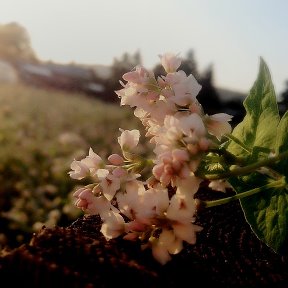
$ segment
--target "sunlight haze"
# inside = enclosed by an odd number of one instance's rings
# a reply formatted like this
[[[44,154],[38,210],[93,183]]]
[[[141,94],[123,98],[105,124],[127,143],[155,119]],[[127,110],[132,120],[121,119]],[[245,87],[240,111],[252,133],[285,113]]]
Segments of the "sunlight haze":
[[[0,24],[16,22],[25,27],[30,35],[32,46],[40,60],[51,60],[55,62],[65,63],[74,62],[82,64],[98,64],[111,65],[114,57],[121,57],[124,52],[133,53],[140,51],[144,66],[151,69],[159,60],[158,55],[168,51],[178,53],[185,58],[188,50],[193,49],[200,73],[210,64],[213,64],[214,80],[216,86],[247,93],[256,79],[260,56],[268,63],[277,94],[281,93],[285,87],[285,82],[288,78],[288,60],[287,56],[288,46],[287,30],[288,26],[288,1],[282,0],[252,0],[216,0],[174,0],[143,1],[127,0],[118,1],[108,0],[103,1],[97,0],[0,0]]]

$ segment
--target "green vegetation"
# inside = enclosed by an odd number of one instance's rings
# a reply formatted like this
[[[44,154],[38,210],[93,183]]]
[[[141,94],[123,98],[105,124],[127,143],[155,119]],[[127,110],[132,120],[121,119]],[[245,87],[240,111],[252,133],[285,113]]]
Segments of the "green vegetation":
[[[41,90],[24,86],[0,85],[0,215],[0,245],[15,246],[28,239],[34,231],[39,230],[42,226],[65,225],[72,222],[82,213],[74,207],[71,195],[79,183],[71,179],[67,173],[70,169],[70,165],[73,159],[84,157],[88,152],[89,146],[101,156],[106,157],[108,154],[119,150],[117,138],[119,127],[127,129],[134,129],[140,126],[133,116],[131,111],[114,104],[109,105],[83,95]]]

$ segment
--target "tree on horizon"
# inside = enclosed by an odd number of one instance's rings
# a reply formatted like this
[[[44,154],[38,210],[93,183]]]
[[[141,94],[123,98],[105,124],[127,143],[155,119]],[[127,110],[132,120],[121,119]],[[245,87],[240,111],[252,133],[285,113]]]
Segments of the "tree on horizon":
[[[37,57],[31,45],[30,37],[27,31],[24,27],[19,24],[15,22],[13,22],[6,24],[0,24],[0,58],[9,62],[15,64],[19,61],[23,60],[33,62],[38,62]]]

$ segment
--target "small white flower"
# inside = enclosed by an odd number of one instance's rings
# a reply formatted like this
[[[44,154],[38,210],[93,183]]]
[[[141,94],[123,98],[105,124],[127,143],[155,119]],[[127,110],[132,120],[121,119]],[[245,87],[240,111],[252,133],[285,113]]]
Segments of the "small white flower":
[[[86,213],[92,215],[102,214],[108,212],[112,208],[110,202],[103,196],[95,196],[93,193],[93,189],[88,187],[85,187],[78,189],[73,195],[76,199],[75,205]]]
[[[175,236],[184,241],[190,244],[193,244],[193,246],[196,242],[196,233],[201,231],[203,228],[190,222],[183,223],[179,222],[180,223],[174,223],[173,226],[173,230],[175,234]]]
[[[232,188],[232,186],[225,180],[219,179],[221,180],[216,180],[210,181],[209,185],[208,186],[213,190],[222,192],[226,192],[227,187],[228,188]]]
[[[89,168],[81,161],[74,160],[71,164],[70,168],[73,170],[68,173],[72,179],[75,179],[80,180],[88,176],[90,172]]]
[[[123,218],[120,214],[113,211],[109,211],[111,212],[104,213],[102,216],[103,223],[101,229],[101,231],[105,238],[108,240],[115,238],[121,235],[125,230],[125,222]]]
[[[136,213],[140,213],[143,208],[141,204],[141,199],[142,195],[145,191],[145,188],[143,183],[139,181],[135,180],[134,181],[130,181],[125,183],[125,189],[124,193],[118,193],[116,196],[119,209],[122,213],[130,219],[135,219]]]
[[[101,168],[104,164],[104,163],[102,159],[99,155],[94,152],[92,148],[90,148],[89,151],[89,155],[85,158],[81,160],[82,163],[86,165],[89,169],[91,175],[94,175],[100,167]]]
[[[152,243],[152,253],[155,259],[163,265],[167,263],[167,262],[171,260],[171,258],[170,254],[177,254],[183,249],[183,245],[182,240],[181,240],[175,236],[174,232],[171,230],[163,229],[159,237],[159,239],[154,239]]]
[[[172,73],[176,71],[180,67],[181,63],[181,58],[177,57],[179,56],[172,53],[166,53],[163,55],[159,55],[161,62],[162,65],[167,73]]]
[[[224,134],[228,134],[231,133],[232,129],[231,125],[227,122],[231,121],[231,120],[233,116],[223,113],[217,113],[219,114],[215,114],[208,117],[206,121],[206,124],[208,132],[213,135],[219,140],[221,140],[221,139]]]
[[[108,157],[108,161],[112,164],[117,166],[123,164],[124,162],[123,156],[122,158],[119,154],[112,154]]]
[[[107,200],[111,201],[115,195],[116,193],[120,188],[120,179],[112,174],[110,174],[100,182],[100,187],[101,185],[103,195],[105,196]]]
[[[194,216],[196,208],[194,199],[190,196],[183,195],[179,194],[175,194],[171,199],[170,204],[167,210],[167,218],[174,221],[181,222],[187,222],[189,223]]]
[[[123,130],[119,138],[118,136],[118,143],[119,143],[122,150],[125,151],[129,151],[136,147],[138,144],[140,136],[140,134],[139,130],[133,129],[135,130]]]

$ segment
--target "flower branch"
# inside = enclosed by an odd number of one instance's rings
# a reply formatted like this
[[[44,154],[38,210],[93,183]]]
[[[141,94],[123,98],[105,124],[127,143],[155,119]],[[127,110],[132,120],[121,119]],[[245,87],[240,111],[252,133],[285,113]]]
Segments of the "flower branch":
[[[271,166],[276,163],[282,159],[284,159],[288,158],[288,151],[287,151],[280,154],[273,156],[271,156],[267,158],[243,167],[239,167],[233,168],[228,172],[222,173],[223,174],[206,175],[204,176],[202,175],[204,179],[211,180],[215,180],[224,179],[237,176],[245,175],[249,173],[257,171],[258,169],[263,167],[266,168],[268,174],[270,170],[270,166]],[[269,175],[273,174],[273,178],[274,176],[275,178],[276,172],[271,172]],[[278,173],[278,177],[282,177],[279,175]],[[264,171],[266,170],[261,170]]]
[[[277,189],[286,187],[287,185],[284,175],[281,179],[274,181],[271,182],[263,186],[252,189],[232,196],[223,198],[217,200],[203,201],[199,201],[197,198],[198,202],[197,205],[198,205],[202,208],[209,208],[229,203],[229,202],[237,200],[251,196],[261,192],[269,190],[270,188]]]
[[[98,215],[102,218],[101,231],[107,240],[118,237],[131,241],[141,240],[143,249],[151,248],[153,257],[163,265],[171,260],[173,254],[180,253],[184,246],[183,242],[195,245],[197,233],[203,229],[194,223],[199,210],[194,198],[202,181],[208,180],[210,189],[225,192],[226,187],[231,187],[226,180],[230,182],[243,176],[248,177],[253,188],[247,191],[246,184],[242,181],[237,187],[236,195],[218,200],[199,202],[205,208],[226,204],[231,201],[241,199],[247,218],[261,237],[270,241],[270,231],[260,231],[265,225],[256,222],[264,217],[257,217],[257,213],[268,216],[272,213],[263,213],[255,202],[255,211],[251,211],[251,205],[245,206],[245,199],[252,195],[266,196],[276,189],[280,200],[275,203],[283,203],[282,197],[286,197],[287,188],[286,177],[288,177],[285,165],[288,156],[287,135],[288,116],[284,116],[280,122],[272,85],[266,66],[261,62],[259,76],[251,93],[244,103],[247,114],[243,121],[233,131],[229,122],[233,116],[223,113],[206,115],[196,96],[202,88],[193,75],[187,75],[183,70],[178,70],[181,64],[181,59],[173,54],[167,53],[159,57],[166,74],[156,78],[154,74],[140,65],[123,75],[122,89],[115,91],[119,98],[121,106],[127,105],[134,109],[134,115],[139,118],[146,131],[145,136],[154,147],[152,159],[148,159],[136,152],[141,133],[137,130],[120,130],[121,134],[117,139],[123,154],[111,154],[106,160],[102,158],[90,148],[88,156],[80,160],[74,160],[71,165],[70,177],[79,180],[89,177],[93,183],[79,189],[74,193],[75,205],[87,214]],[[287,240],[284,232],[286,223],[285,213],[278,216],[279,223],[270,227],[282,227],[277,231],[280,237],[275,237],[274,242],[281,245]],[[268,184],[256,177],[260,173],[265,174],[269,180]],[[274,147],[278,155],[270,154],[269,147]],[[265,209],[270,209],[269,199],[265,199]],[[147,169],[150,173],[148,179],[144,173]],[[271,209],[277,210],[272,200]],[[263,160],[263,153],[269,157]],[[284,211],[282,205],[279,213]],[[264,94],[263,82],[266,90]]]

